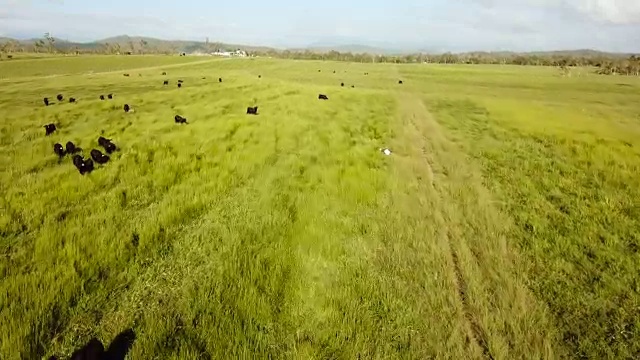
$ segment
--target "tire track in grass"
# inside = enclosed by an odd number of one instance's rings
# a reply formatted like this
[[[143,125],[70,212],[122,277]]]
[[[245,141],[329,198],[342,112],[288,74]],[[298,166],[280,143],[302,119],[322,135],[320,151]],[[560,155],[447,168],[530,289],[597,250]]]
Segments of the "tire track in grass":
[[[480,347],[485,358],[493,359],[487,341],[487,336],[477,321],[472,314],[469,304],[469,300],[467,297],[467,286],[460,267],[458,256],[452,247],[449,248],[453,264],[456,280],[456,285],[460,300],[463,306],[465,318],[468,322],[473,335],[472,338],[475,343]]]
[[[467,335],[467,342],[472,341],[481,349],[484,357],[488,359],[493,359],[487,341],[487,336],[486,334],[472,313],[469,302],[467,285],[461,269],[460,262],[458,255],[451,245],[451,238],[449,233],[447,233],[446,240],[446,245],[453,267],[454,279],[458,299],[462,305],[463,314],[471,333]],[[427,145],[420,146],[424,167],[429,175],[430,186],[435,188],[435,184],[434,161],[430,156]],[[418,118],[420,114],[413,113],[409,122],[414,131],[419,131],[422,126],[418,123],[424,120],[424,117]],[[446,173],[438,175],[440,181],[448,181]],[[428,140],[423,134],[421,142],[426,144]],[[417,110],[427,112],[424,108]]]
[[[488,343],[487,336],[474,315],[470,306],[470,302],[467,284],[464,277],[457,252],[451,244],[451,235],[447,231],[446,238],[446,246],[450,256],[454,277],[454,282],[458,298],[462,306],[462,311],[468,327],[470,331],[467,335],[467,342],[471,341],[480,348],[484,357],[488,359],[493,359]],[[414,113],[411,117],[410,123],[415,130],[420,131],[423,126],[419,123],[424,121],[428,115],[425,108],[418,105],[417,109],[418,114]],[[431,175],[431,185],[435,186],[434,160],[429,157],[429,151],[427,145],[423,145],[421,148],[425,165]],[[437,175],[440,181],[449,181],[447,171]],[[428,140],[423,134],[422,143],[427,144],[429,140],[433,140],[435,134],[441,135],[431,130],[431,136]]]
[[[508,220],[492,206],[491,196],[482,185],[482,179],[479,173],[456,146],[448,140],[426,108],[421,98],[414,94],[398,92],[403,117],[410,119],[405,126],[409,126],[414,135],[408,147],[414,148],[414,154],[422,155],[424,172],[433,173],[432,186],[436,194],[434,216],[443,238],[443,246],[449,254],[449,277],[459,300],[459,311],[465,323],[471,346],[479,351],[479,356],[487,359],[532,357],[537,358],[554,358],[554,328],[550,325],[544,304],[540,304],[529,292],[518,265],[518,255],[507,246]]]

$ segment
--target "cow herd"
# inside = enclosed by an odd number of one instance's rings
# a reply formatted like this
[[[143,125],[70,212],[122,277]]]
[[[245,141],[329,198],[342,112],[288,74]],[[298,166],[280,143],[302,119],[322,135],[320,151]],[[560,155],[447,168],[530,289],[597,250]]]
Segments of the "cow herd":
[[[44,97],[43,100],[45,106],[48,106],[53,104],[49,99],[48,97]],[[61,102],[65,99],[64,98],[62,94],[58,94],[55,98],[59,101],[57,102]],[[69,98],[69,103],[75,103],[76,101],[76,99],[72,97]]]
[[[64,147],[59,143],[55,143],[53,146],[54,153],[61,159],[68,155],[72,156],[72,161],[74,165],[82,175],[92,172],[95,168],[94,163],[101,165],[108,163],[110,159],[109,155],[117,150],[116,145],[109,139],[100,136],[97,143],[105,150],[106,154],[97,149],[92,149],[89,153],[90,156],[85,158],[81,155],[82,149],[78,147],[72,142],[68,141]],[[57,129],[56,125],[52,123],[44,125],[46,136],[53,134]],[[246,115],[258,115],[258,105],[251,107],[247,107]],[[175,115],[174,120],[176,124],[188,124],[187,119],[180,115]],[[100,95],[99,98],[104,101],[106,99],[112,100],[115,96],[111,93],[106,95]],[[125,113],[133,112],[132,107],[128,104],[124,104],[123,109]],[[318,94],[318,100],[329,100],[328,96],[324,94]],[[55,98],[61,103],[64,99],[63,94],[58,94]],[[46,107],[52,104],[46,96],[43,100]],[[180,88],[184,82],[182,79],[178,79],[176,84]],[[76,98],[70,97],[68,102],[72,103],[76,102]],[[163,85],[168,85],[170,81],[164,80]],[[339,86],[344,87],[346,83],[342,82]],[[399,80],[397,84],[403,84],[403,80]],[[224,80],[220,78],[218,80],[221,84]],[[166,71],[161,74],[166,76]],[[124,76],[129,77],[125,72]],[[258,78],[263,77],[258,74]],[[351,85],[352,89],[356,86]],[[363,74],[368,76],[368,73]]]
[[[56,155],[61,159],[68,155],[72,156],[72,161],[74,165],[82,175],[92,172],[94,169],[94,162],[101,165],[106,164],[110,159],[109,155],[103,154],[99,149],[94,149],[90,151],[90,157],[85,158],[77,153],[82,152],[82,149],[76,146],[72,141],[68,141],[64,147],[59,143],[54,144],[53,148]],[[116,145],[109,139],[100,136],[98,139],[98,144],[103,147],[108,154],[114,153],[117,149]]]

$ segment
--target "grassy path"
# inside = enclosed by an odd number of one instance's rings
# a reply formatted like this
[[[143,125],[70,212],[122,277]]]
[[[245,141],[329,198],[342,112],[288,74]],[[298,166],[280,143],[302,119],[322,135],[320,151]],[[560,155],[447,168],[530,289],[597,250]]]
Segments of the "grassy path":
[[[397,174],[397,178],[414,179],[413,185],[405,188],[415,190],[405,197],[414,204],[410,207],[415,216],[423,216],[422,220],[433,227],[426,239],[432,239],[442,260],[437,269],[447,280],[450,290],[455,292],[456,313],[464,327],[464,336],[468,339],[472,353],[488,358],[519,358],[523,357],[544,358],[553,357],[554,350],[552,346],[554,334],[543,308],[528,291],[522,278],[517,254],[508,246],[506,237],[509,220],[493,206],[491,196],[483,186],[480,173],[469,164],[464,153],[444,136],[438,124],[426,109],[422,100],[414,94],[400,93],[399,98],[402,110],[404,135],[402,143],[397,144],[399,154],[406,154],[401,163],[404,173]]]

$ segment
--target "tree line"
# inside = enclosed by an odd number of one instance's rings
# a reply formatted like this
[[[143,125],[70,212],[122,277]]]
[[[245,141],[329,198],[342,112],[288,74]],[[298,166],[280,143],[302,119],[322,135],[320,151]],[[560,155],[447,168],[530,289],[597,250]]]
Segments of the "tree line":
[[[640,55],[618,56],[601,53],[570,54],[562,53],[556,54],[552,53],[536,54],[496,53],[483,52],[475,53],[457,54],[451,53],[433,54],[382,55],[359,53],[355,54],[335,51],[322,53],[310,51],[272,51],[252,54],[272,57],[290,59],[324,60],[358,62],[407,64],[415,63],[454,64],[484,64],[505,65],[554,66],[567,73],[571,67],[588,66],[598,68],[597,72],[601,74],[616,75],[627,75],[640,76]]]
[[[554,53],[527,54],[479,52],[460,54],[449,53],[439,54],[426,54],[422,53],[401,55],[389,55],[330,51],[326,52],[283,50],[270,49],[259,51],[246,49],[249,56],[263,56],[288,59],[342,61],[368,63],[396,63],[400,64],[421,63],[452,64],[502,64],[540,66],[553,66],[568,74],[571,67],[586,66],[597,67],[597,73],[611,75],[623,75],[640,76],[640,55],[622,56],[596,52]],[[211,53],[217,49],[224,49],[224,43],[191,43],[186,49],[174,42],[162,41],[151,44],[145,40],[129,41],[122,43],[96,43],[86,44],[60,43],[47,32],[42,39],[35,40],[32,44],[10,40],[0,43],[0,56],[9,57],[11,53],[22,52],[72,54],[118,54],[122,55],[139,54],[177,54],[184,51],[188,53]]]

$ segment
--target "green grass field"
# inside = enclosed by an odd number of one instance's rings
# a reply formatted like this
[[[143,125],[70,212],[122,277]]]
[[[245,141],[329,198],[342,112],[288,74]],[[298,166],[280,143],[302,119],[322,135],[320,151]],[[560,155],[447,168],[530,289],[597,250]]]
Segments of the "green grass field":
[[[640,79],[591,75],[589,69],[575,69],[572,77],[561,77],[556,68],[367,64],[255,59],[218,60],[206,58],[134,56],[54,58],[0,62],[0,336],[0,360],[65,357],[94,336],[108,344],[119,332],[132,327],[137,336],[128,359],[294,358],[299,359],[640,358]],[[58,161],[52,144],[72,140],[88,154],[102,134],[120,147],[107,164],[82,177],[67,157]],[[61,103],[45,107],[41,98],[58,94],[78,98],[77,104]],[[59,130],[47,138],[42,125],[55,122]],[[260,116],[245,116],[246,106],[258,105]],[[188,126],[173,123],[176,113],[188,118]],[[114,101],[99,101],[99,94],[115,93]],[[136,112],[125,114],[121,109],[128,102]],[[379,153],[382,146],[394,151],[390,157]],[[328,94],[330,101],[316,100],[319,93]]]

